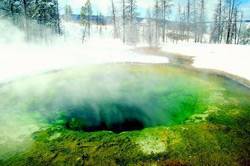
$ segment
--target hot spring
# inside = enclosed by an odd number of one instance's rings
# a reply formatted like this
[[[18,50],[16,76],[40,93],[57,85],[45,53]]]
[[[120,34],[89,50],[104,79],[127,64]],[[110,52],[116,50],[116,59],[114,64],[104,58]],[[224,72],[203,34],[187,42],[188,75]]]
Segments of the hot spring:
[[[118,133],[125,131],[138,130],[145,128],[159,126],[169,126],[184,123],[192,114],[201,114],[208,110],[212,103],[217,102],[215,95],[224,91],[218,87],[219,81],[214,77],[201,73],[185,71],[177,68],[158,65],[117,65],[103,65],[96,67],[87,67],[49,73],[19,80],[1,88],[0,96],[3,96],[0,109],[12,114],[19,114],[31,117],[32,121],[53,125],[61,125],[71,130],[92,131],[108,130]]]
[[[0,92],[0,165],[57,165],[61,163],[68,165],[136,165],[143,163],[179,163],[183,161],[192,165],[199,165],[202,156],[206,164],[208,160],[221,165],[229,165],[233,163],[244,163],[248,152],[249,124],[249,103],[250,93],[249,89],[227,78],[196,71],[190,71],[177,67],[164,65],[128,64],[110,64],[106,65],[90,66],[51,72],[23,78],[1,85]],[[220,159],[228,156],[234,156],[229,158]]]

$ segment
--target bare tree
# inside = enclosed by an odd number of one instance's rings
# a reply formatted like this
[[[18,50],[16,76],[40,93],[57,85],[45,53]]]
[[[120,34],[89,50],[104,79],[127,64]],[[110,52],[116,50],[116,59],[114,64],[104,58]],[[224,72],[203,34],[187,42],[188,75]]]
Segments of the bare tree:
[[[150,8],[148,9],[147,10],[147,20],[146,24],[147,23],[146,27],[146,31],[145,36],[146,34],[146,40],[150,47],[151,46],[153,45],[153,29],[152,25],[153,27],[152,18],[153,20],[152,15],[152,13]]]
[[[171,7],[173,6],[171,3],[172,0],[161,0],[161,4],[162,16],[163,21],[162,32],[162,42],[165,42],[166,40],[166,19],[168,15],[171,11]]]
[[[190,35],[189,36],[190,30],[190,9],[191,11],[190,6],[190,0],[188,0],[187,7],[187,41],[189,41]]]
[[[70,21],[72,16],[72,9],[70,5],[66,5],[65,8],[65,16],[64,17],[66,21]]]
[[[238,28],[237,30],[238,26],[237,28],[238,18],[238,11],[237,7],[235,7],[234,12],[233,16],[234,14],[234,21],[232,29],[234,31],[231,33],[232,37],[230,38],[234,38],[234,44],[238,43],[237,42],[237,36],[238,32],[237,34]]]
[[[180,3],[178,4],[178,8],[179,22],[179,27],[178,25],[179,29],[179,36],[182,36],[183,38],[183,29],[182,22],[183,24],[182,16],[182,12]]]
[[[114,37],[115,39],[118,38],[118,34],[117,23],[116,8],[115,7],[114,2],[115,1],[111,0],[112,14],[112,18],[114,29]]]
[[[202,0],[200,2],[200,9],[199,24],[199,28],[198,26],[199,30],[199,35],[198,42],[202,43],[203,41],[203,36],[205,32],[206,28],[205,19],[205,2],[206,1]]]
[[[103,12],[99,12],[99,17],[98,15],[99,19],[99,34],[102,35],[103,28],[104,22],[104,17],[102,13]]]
[[[123,28],[123,43],[127,42],[126,41],[126,7],[125,0],[122,0],[122,18],[123,22],[122,20]]]
[[[238,36],[237,44],[239,44],[241,35],[241,31],[243,18],[243,12],[242,10],[241,17],[240,25],[239,29],[237,37]]]
[[[222,0],[219,0],[218,5],[216,9],[214,14],[214,18],[212,30],[210,38],[210,43],[221,43],[222,29],[221,21],[222,17]]]
[[[198,25],[198,9],[197,9],[198,7],[197,2],[198,2],[197,0],[193,0],[192,3],[191,7],[192,9],[193,21],[192,19],[193,24],[192,28],[194,35],[195,43],[198,42],[198,27],[197,29]]]
[[[218,18],[219,16],[218,25],[218,35],[217,42],[220,43],[221,43],[222,35],[222,31],[223,33],[222,28],[223,30],[222,26],[222,22],[221,24],[222,20],[222,0],[219,0],[218,11]]]
[[[231,34],[232,20],[233,15],[235,6],[235,0],[227,0],[227,4],[229,9],[228,16],[228,23],[227,34],[226,43],[229,44],[231,43],[230,34]]]
[[[160,24],[160,19],[161,21],[160,14],[161,14],[160,11],[159,1],[157,0],[155,0],[154,13],[155,29],[155,45],[158,46],[159,44],[160,28],[159,30]]]
[[[127,34],[128,40],[129,43],[132,44],[136,44],[138,42],[138,38],[137,21],[136,19],[138,14],[136,11],[137,9],[137,4],[136,0],[128,0],[127,7],[126,6],[127,10],[128,18],[129,27],[128,31],[129,33]]]

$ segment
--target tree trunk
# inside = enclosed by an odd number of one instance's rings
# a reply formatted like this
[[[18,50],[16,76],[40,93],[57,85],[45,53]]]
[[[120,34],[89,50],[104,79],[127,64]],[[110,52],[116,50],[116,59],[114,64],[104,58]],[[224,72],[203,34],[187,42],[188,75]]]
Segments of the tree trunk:
[[[26,40],[29,41],[30,40],[29,31],[29,26],[28,17],[27,8],[27,4],[26,0],[23,0],[24,9],[25,19],[25,26],[26,36]]]
[[[188,0],[188,9],[187,13],[188,11],[187,16],[187,41],[189,41],[190,35],[190,0]]]
[[[115,39],[118,38],[117,26],[116,19],[116,13],[114,4],[113,0],[111,0],[112,6],[112,13],[113,17],[114,31],[114,37]]]
[[[126,39],[126,31],[125,33],[126,29],[125,30],[126,26],[125,28],[126,23],[125,20],[126,22],[126,17],[125,13],[126,15],[125,10],[125,0],[122,0],[123,6],[123,17],[122,15],[123,19],[123,43],[127,42],[126,41],[125,37]]]
[[[163,19],[163,24],[162,39],[163,44],[165,42],[166,30],[166,0],[164,0],[162,5]]]
[[[233,11],[234,11],[235,0],[233,0],[233,4],[231,6],[232,1],[230,0],[229,7],[229,13],[228,28],[227,37],[226,44],[230,44],[231,42],[230,36],[231,32],[232,20]]]
[[[59,7],[59,5],[58,0],[56,0],[56,13],[57,27],[57,31],[60,36],[61,33],[60,20]]]
[[[234,30],[234,43],[237,44],[237,20],[238,22],[237,18],[238,12],[237,13],[237,8],[235,8],[235,18],[234,23],[235,21]]]
[[[199,42],[202,43],[203,41],[204,28],[205,24],[204,26],[205,23],[205,19],[204,21],[205,17],[204,18],[205,14],[205,6],[204,2],[205,4],[204,0],[202,0],[201,3],[201,8],[200,23],[200,27],[199,38]]]
[[[11,3],[10,6],[11,13],[12,19],[13,24],[15,24],[15,20],[14,16],[15,18],[14,13],[14,6],[13,2],[9,2]]]
[[[241,16],[240,26],[239,29],[237,37],[238,36],[237,44],[239,44],[241,32],[242,24],[243,17],[243,13],[242,11]]]
[[[196,0],[193,0],[194,10],[194,26],[195,30],[197,28],[197,17],[196,4]],[[195,43],[199,42],[197,40],[197,30],[194,31],[196,32],[194,32],[195,34]]]

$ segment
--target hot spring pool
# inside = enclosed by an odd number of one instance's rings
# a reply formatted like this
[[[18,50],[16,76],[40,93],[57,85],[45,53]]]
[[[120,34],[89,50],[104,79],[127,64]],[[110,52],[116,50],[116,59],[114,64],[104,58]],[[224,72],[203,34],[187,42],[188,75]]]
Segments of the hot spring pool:
[[[129,163],[130,159],[136,156],[152,160],[149,155],[159,153],[170,153],[166,146],[172,147],[179,143],[184,145],[187,138],[179,134],[182,130],[198,124],[197,131],[207,132],[208,129],[200,130],[202,125],[206,124],[223,125],[227,126],[235,123],[234,117],[244,117],[249,127],[249,109],[250,89],[226,78],[199,72],[189,71],[175,67],[171,67],[163,65],[145,65],[114,64],[78,68],[54,72],[21,79],[5,85],[0,88],[0,130],[2,134],[0,138],[0,155],[5,157],[0,158],[3,163],[17,161],[13,158],[7,159],[5,154],[16,154],[17,149],[10,145],[26,147],[24,152],[17,153],[17,159],[21,153],[24,159],[19,162],[27,164],[29,159],[24,156],[32,157],[31,163],[35,161],[39,163],[38,155],[44,155],[47,162],[46,154],[57,154],[53,160],[58,157],[62,142],[72,151],[73,146],[65,142],[73,137],[77,140],[88,138],[88,143],[95,143],[88,146],[92,151],[86,152],[89,158],[83,160],[81,156],[78,162],[84,162],[89,160],[94,156],[100,159],[108,159],[104,156],[114,154],[103,147],[102,156],[98,151],[95,146],[105,140],[110,143],[116,139],[122,142],[119,146],[126,145],[128,149],[120,146],[119,154],[127,153],[131,154],[123,161]],[[161,145],[163,151],[154,151],[152,147],[144,147],[148,144],[154,146]],[[169,138],[180,141],[175,144],[169,144]],[[74,145],[74,154],[83,152]],[[40,149],[49,147],[54,146],[54,150],[45,151]],[[119,165],[119,156],[115,159],[109,159]],[[179,154],[181,159],[186,161],[185,154]],[[127,139],[132,140],[133,144],[128,144]],[[170,130],[172,135],[179,135],[174,138],[169,134]],[[153,135],[148,139],[144,134]],[[89,139],[95,134],[95,140]],[[73,152],[69,152],[68,156],[73,156]],[[154,136],[154,132],[158,132],[158,136]],[[61,152],[65,158],[66,152]],[[104,135],[97,136],[104,131]],[[196,139],[190,136],[190,140]],[[60,138],[59,142],[53,142]],[[137,160],[131,160],[135,164]],[[127,137],[122,137],[123,133]]]

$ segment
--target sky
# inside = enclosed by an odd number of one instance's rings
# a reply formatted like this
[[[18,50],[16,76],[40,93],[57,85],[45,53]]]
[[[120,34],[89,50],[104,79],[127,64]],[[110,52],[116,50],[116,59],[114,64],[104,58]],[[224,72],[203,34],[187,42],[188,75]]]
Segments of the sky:
[[[96,14],[100,12],[104,15],[110,15],[111,11],[110,13],[111,0],[90,0],[92,4],[93,8],[93,13]],[[61,13],[64,13],[64,8],[66,4],[71,5],[74,14],[79,14],[81,6],[83,6],[87,0],[59,0],[61,11]],[[146,9],[150,7],[153,7],[155,0],[137,0],[138,9],[138,13],[139,11],[141,17],[145,17],[146,13]],[[208,20],[211,20],[218,0],[209,0],[205,1],[207,4],[206,9],[207,7],[207,13]],[[250,0],[241,0],[242,2],[240,8],[240,9],[244,11],[244,19],[246,19],[250,20]],[[175,12],[176,14],[178,4],[182,4],[180,5],[183,6],[187,4],[187,0],[172,0],[172,2],[174,6],[172,10],[173,10],[172,17],[168,19],[173,20],[175,17]],[[121,0],[114,0],[116,6],[122,5],[121,4]]]

